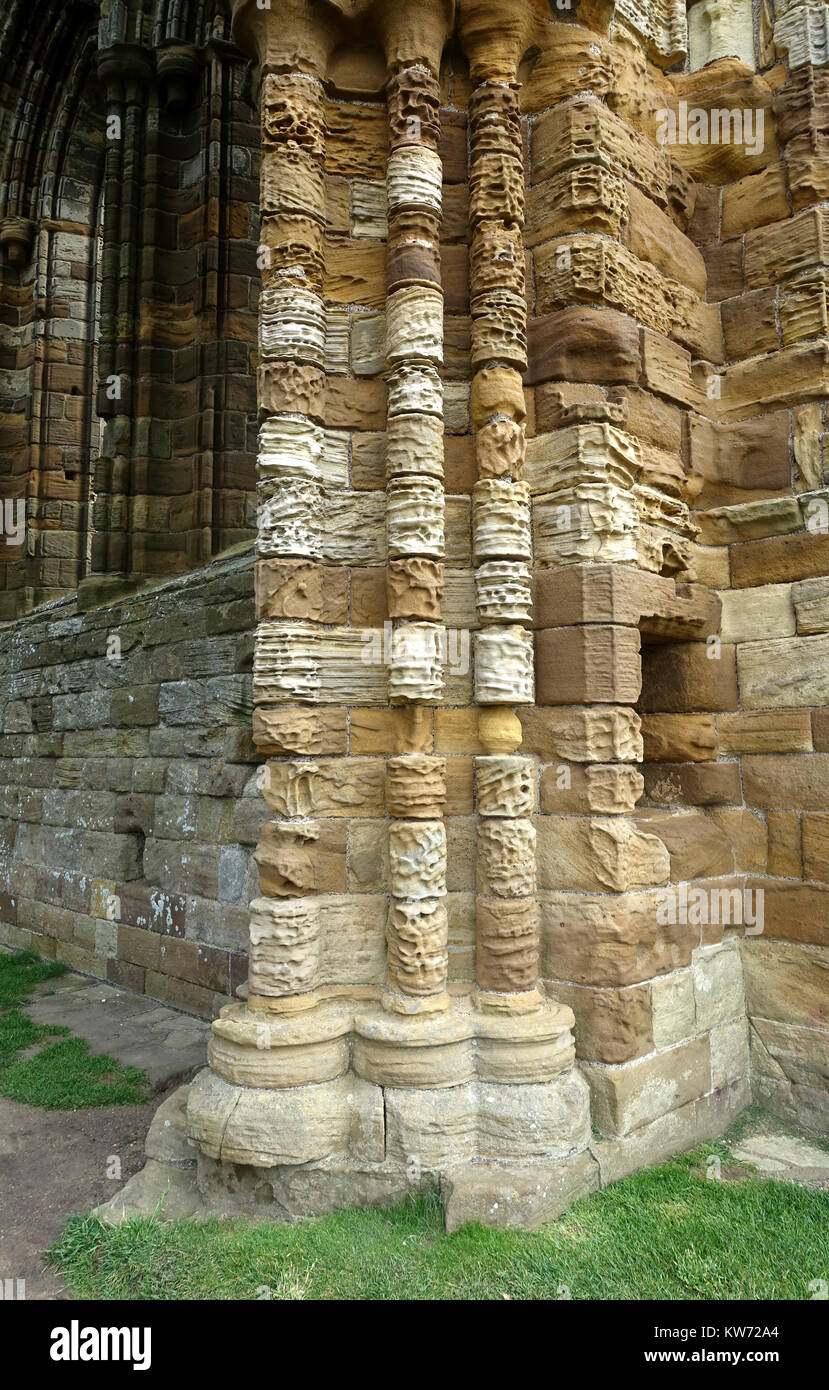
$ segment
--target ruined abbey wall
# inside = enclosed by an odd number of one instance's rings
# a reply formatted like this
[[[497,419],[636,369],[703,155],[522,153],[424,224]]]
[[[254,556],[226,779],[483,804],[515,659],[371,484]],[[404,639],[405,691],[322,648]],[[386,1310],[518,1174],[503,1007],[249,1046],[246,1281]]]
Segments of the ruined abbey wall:
[[[277,1135],[292,1131],[284,1089],[309,1085],[318,1101],[300,1162],[336,1155],[367,1198],[399,1190],[408,1157],[440,1175],[473,1158],[555,1163],[571,1196],[721,1130],[753,1098],[816,1132],[826,1131],[826,997],[829,789],[829,492],[825,475],[827,6],[583,0],[578,6],[428,2],[402,12],[383,4],[287,6],[288,19],[238,3],[233,38],[256,63],[250,93],[261,112],[259,259],[259,454],[257,559],[243,552],[109,604],[94,561],[85,593],[2,629],[0,651],[13,679],[3,710],[5,938],[208,1015],[243,987],[216,1026],[211,1068],[190,1104],[206,1192],[228,1161],[281,1174],[287,1206],[313,1200],[294,1183]],[[143,563],[110,565],[110,585],[159,571]],[[498,1095],[498,1135],[481,1116],[480,1083]],[[716,135],[717,111],[739,112],[741,140]],[[531,1100],[540,1115],[536,1149],[522,1119]],[[727,900],[746,920],[715,921]],[[179,549],[183,568],[206,555]]]

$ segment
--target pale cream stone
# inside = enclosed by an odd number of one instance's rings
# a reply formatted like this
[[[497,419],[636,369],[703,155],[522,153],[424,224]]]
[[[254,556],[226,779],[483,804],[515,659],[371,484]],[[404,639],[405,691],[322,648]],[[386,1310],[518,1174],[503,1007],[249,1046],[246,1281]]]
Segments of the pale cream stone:
[[[475,758],[476,808],[479,815],[486,817],[524,817],[532,814],[536,808],[537,794],[535,761],[530,757],[489,755]]]
[[[408,995],[419,997],[438,994],[445,989],[448,971],[448,922],[445,905],[439,898],[421,899],[414,901],[391,900],[387,925],[388,965],[388,980],[390,988]]]
[[[737,939],[732,939],[713,946],[700,948],[694,952],[692,959],[697,1031],[702,1032],[745,1014],[745,990],[742,964]]]
[[[444,550],[444,492],[440,483],[429,477],[404,477],[390,478],[386,495],[386,518],[389,555],[393,557],[412,555],[442,558]]]
[[[250,946],[249,988],[251,993],[267,996],[299,994],[312,990],[318,981],[320,946],[320,900],[315,898],[304,897],[293,899],[256,899],[251,903],[249,928]]]
[[[529,566],[519,561],[503,560],[492,560],[480,565],[475,574],[475,586],[477,613],[481,623],[527,623],[531,621],[532,598],[531,589],[531,575]]]
[[[372,182],[356,179],[351,182],[351,201],[350,220],[351,236],[358,238],[368,238],[376,240],[385,240],[388,235],[387,206],[387,194],[384,182]]]
[[[504,482],[496,479],[483,479],[474,485],[472,515],[474,552],[477,559],[510,559],[529,561],[532,556],[530,520],[529,491],[525,483]]]
[[[306,289],[286,288],[264,288],[260,298],[259,331],[260,353],[264,361],[283,358],[315,363],[323,365],[325,361],[325,330],[326,316],[323,302],[319,296]]]
[[[420,209],[440,214],[443,173],[441,159],[437,152],[420,145],[408,145],[395,150],[389,158],[387,166],[387,186],[388,210],[390,214],[402,209]]]
[[[553,566],[587,560],[635,563],[638,557],[639,518],[635,499],[630,491],[612,483],[586,482],[563,490],[537,497],[533,507],[533,544],[537,565]]]
[[[388,695],[388,674],[382,662],[382,634],[379,630],[342,627],[321,628],[311,624],[265,620],[258,624],[254,653],[254,701],[261,704],[300,701],[317,704],[385,703]]]
[[[635,437],[610,424],[601,422],[573,426],[537,436],[527,442],[524,474],[533,495],[544,494],[557,490],[568,476],[574,483],[589,475],[598,479],[610,478],[621,486],[632,486],[643,465],[641,444]]]
[[[536,892],[535,851],[536,833],[531,821],[519,819],[487,819],[480,822],[477,839],[477,890],[485,896],[511,898],[531,898]]]
[[[690,969],[683,969],[668,975],[655,978],[651,983],[652,1028],[654,1045],[658,1051],[694,1035],[696,1028],[693,976]]]
[[[688,34],[685,0],[616,0],[616,11],[619,16],[627,20],[636,31],[644,37],[660,57],[677,59],[687,54]]]
[[[756,641],[758,637],[773,638],[789,636],[795,633],[795,614],[792,601],[790,584],[776,584],[747,589],[731,589],[719,591],[718,595],[722,604],[722,613],[720,634],[724,642],[735,643]]]
[[[392,820],[389,824],[389,886],[393,899],[420,899],[441,898],[446,895],[446,830],[442,820],[420,820],[414,821]]]
[[[317,483],[300,479],[279,478],[268,483],[267,488],[259,487],[260,504],[257,508],[257,553],[262,556],[321,558],[324,523],[324,504],[322,490]]]
[[[443,295],[439,289],[422,286],[412,286],[396,291],[388,297],[386,308],[386,360],[391,365],[406,361],[421,360],[439,365],[443,363]]]
[[[392,634],[391,655],[389,674],[389,700],[394,704],[414,702],[429,703],[440,702],[443,696],[443,663],[447,645],[445,629],[433,624],[412,622],[396,625]]]
[[[777,640],[744,642],[737,647],[738,675],[743,709],[796,708],[829,704],[829,633],[811,636],[782,638]]]
[[[532,633],[517,625],[507,627],[495,626],[475,634],[475,702],[482,705],[510,705],[531,704],[534,696],[534,649]]]
[[[322,475],[321,465],[324,441],[323,429],[306,418],[290,416],[271,416],[260,426],[258,468],[261,476],[299,476],[319,481]]]
[[[740,1078],[748,1076],[749,1070],[749,1055],[748,1022],[744,1017],[713,1028],[710,1035],[711,1061],[711,1082],[713,1090],[717,1090]]]
[[[321,546],[323,559],[335,564],[366,565],[384,564],[388,556],[384,523],[386,511],[385,498],[383,492],[343,492],[334,490],[326,493],[323,509],[324,523]]]
[[[350,329],[351,337],[350,359],[353,372],[358,377],[378,377],[386,368],[386,340],[387,330],[385,313],[360,313],[352,317]]]
[[[396,416],[389,420],[386,437],[386,474],[389,479],[408,474],[427,475],[443,479],[444,442],[443,420],[438,416],[423,413]]]
[[[688,7],[688,45],[691,71],[697,71],[718,59],[731,56],[738,58],[753,69],[755,64],[752,0],[699,0]]]
[[[795,69],[810,63],[814,67],[824,66],[829,60],[829,12],[823,0],[797,0],[796,4],[789,3],[784,13],[778,3],[776,7],[777,18],[774,25],[773,38],[778,51],[787,55],[790,66]]]
[[[443,408],[444,386],[436,369],[425,365],[403,365],[388,376],[388,396],[387,413],[389,421],[399,415],[432,415],[442,418]]]

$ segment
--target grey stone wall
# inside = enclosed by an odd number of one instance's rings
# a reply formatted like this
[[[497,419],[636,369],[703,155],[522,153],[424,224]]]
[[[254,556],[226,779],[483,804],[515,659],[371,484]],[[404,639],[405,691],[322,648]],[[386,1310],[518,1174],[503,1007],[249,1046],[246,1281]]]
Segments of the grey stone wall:
[[[187,576],[143,590],[123,602],[78,613],[73,598],[59,600],[0,630],[0,941],[63,961],[74,969],[120,984],[198,1014],[211,1016],[247,975],[247,903],[258,889],[252,851],[267,810],[256,788],[256,752],[250,735],[254,557],[248,547]]]

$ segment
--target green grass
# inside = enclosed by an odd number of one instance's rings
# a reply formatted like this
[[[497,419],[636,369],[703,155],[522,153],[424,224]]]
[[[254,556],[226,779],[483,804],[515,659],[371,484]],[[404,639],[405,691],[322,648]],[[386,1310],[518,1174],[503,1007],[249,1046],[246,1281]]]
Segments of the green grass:
[[[536,1233],[494,1231],[471,1225],[445,1236],[439,1202],[431,1195],[389,1210],[352,1210],[296,1225],[251,1225],[244,1221],[164,1222],[156,1218],[135,1219],[113,1229],[90,1215],[73,1217],[46,1258],[61,1270],[74,1297],[90,1299],[195,1300],[272,1298],[278,1300],[554,1300],[562,1296],[580,1300],[724,1300],[809,1299],[809,1280],[824,1277],[829,1264],[829,1195],[785,1183],[755,1180],[709,1181],[704,1176],[706,1158],[713,1153],[729,1159],[725,1145],[706,1145],[692,1153],[627,1179],[571,1207],[561,1220]]]
[[[139,1103],[148,1099],[145,1072],[126,1066],[108,1056],[92,1054],[85,1039],[71,1036],[68,1027],[35,1024],[17,1005],[24,1003],[36,984],[64,973],[64,967],[59,963],[39,961],[31,952],[12,954],[0,953],[0,1093],[12,1100],[50,1110],[73,1109]],[[60,1041],[46,1042],[56,1036]]]

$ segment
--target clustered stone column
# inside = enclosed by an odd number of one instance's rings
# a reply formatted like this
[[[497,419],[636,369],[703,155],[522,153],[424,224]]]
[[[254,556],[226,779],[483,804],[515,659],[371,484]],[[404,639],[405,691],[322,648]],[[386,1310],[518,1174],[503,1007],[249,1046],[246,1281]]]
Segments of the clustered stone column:
[[[475,643],[475,702],[486,708],[479,718],[479,740],[488,753],[476,759],[476,804],[479,815],[476,916],[476,974],[479,1004],[485,1009],[518,1011],[537,1008],[538,938],[535,872],[535,832],[529,817],[535,809],[535,760],[514,753],[521,743],[521,726],[511,707],[533,703],[533,639],[526,626],[531,620],[531,537],[529,493],[523,478],[525,407],[520,373],[527,365],[526,312],[523,248],[524,177],[518,88],[509,82],[484,79],[473,90],[469,108],[471,159],[470,184],[472,357],[472,408],[478,480],[473,492],[473,535],[477,610],[481,628]]]
[[[325,314],[322,296],[325,128],[322,84],[314,75],[299,71],[264,74],[262,81],[262,244],[265,249],[260,314],[259,398],[261,414],[258,494],[257,587],[260,612],[270,586],[286,582],[321,556],[324,497],[322,486]],[[294,864],[294,872],[263,880],[276,896],[259,898],[251,904],[249,1006],[256,1011],[297,1012],[314,1005],[320,951],[320,908]],[[254,696],[257,701],[312,697],[317,683],[313,641],[319,626],[311,613],[306,620],[264,621],[258,628],[254,661]],[[264,827],[263,861],[302,860],[302,846],[316,837],[318,827],[302,817],[305,808],[297,802],[285,808],[289,816]],[[268,768],[263,789],[268,794]]]
[[[387,85],[390,156],[387,171],[388,231],[387,365],[389,376],[386,467],[388,564],[387,597],[392,629],[389,680],[390,703],[411,708],[400,739],[406,751],[387,762],[386,803],[389,814],[390,905],[387,926],[387,1008],[403,1014],[447,1008],[446,836],[442,813],[445,800],[445,760],[420,751],[428,733],[428,704],[441,700],[445,630],[440,625],[440,602],[444,584],[443,391],[438,369],[443,360],[443,295],[440,283],[439,229],[441,210],[442,165],[438,151],[440,102],[436,75],[420,63],[393,71]]]

